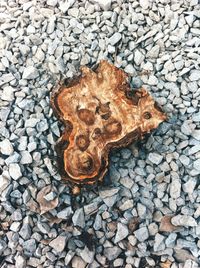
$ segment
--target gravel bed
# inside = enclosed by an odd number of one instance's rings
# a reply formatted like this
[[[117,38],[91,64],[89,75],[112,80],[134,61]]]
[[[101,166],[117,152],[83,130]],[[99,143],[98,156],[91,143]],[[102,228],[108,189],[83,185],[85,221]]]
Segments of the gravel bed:
[[[46,267],[51,268],[70,267],[74,268],[121,267],[196,268],[200,267],[200,189],[199,185],[200,171],[200,5],[198,0],[78,0],[42,0],[4,0],[0,6],[0,172],[0,268],[41,268]],[[111,153],[109,172],[102,186],[85,189],[79,197],[72,196],[67,186],[63,184],[57,171],[54,145],[60,134],[62,127],[53,115],[49,104],[50,92],[59,80],[65,77],[71,77],[78,72],[80,65],[94,66],[101,59],[107,59],[130,74],[132,88],[138,88],[144,85],[164,109],[169,119],[142,141]]]

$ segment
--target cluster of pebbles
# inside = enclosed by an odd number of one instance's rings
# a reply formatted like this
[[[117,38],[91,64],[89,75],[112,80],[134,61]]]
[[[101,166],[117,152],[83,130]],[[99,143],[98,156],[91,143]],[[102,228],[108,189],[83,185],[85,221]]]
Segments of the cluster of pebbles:
[[[197,0],[79,0],[43,0],[6,0],[0,4],[0,186],[0,267],[5,268],[41,268],[45,267],[52,268],[71,267],[75,268],[118,267],[200,268],[200,190],[199,185],[200,165],[200,5]],[[71,77],[78,72],[80,65],[92,66],[101,59],[107,59],[130,74],[132,88],[138,88],[144,85],[168,114],[168,120],[144,140],[121,150],[117,150],[110,155],[110,169],[103,186],[83,190],[80,196],[72,196],[69,189],[61,180],[56,167],[54,145],[59,136],[62,127],[53,115],[49,104],[50,92],[57,82],[65,77]]]

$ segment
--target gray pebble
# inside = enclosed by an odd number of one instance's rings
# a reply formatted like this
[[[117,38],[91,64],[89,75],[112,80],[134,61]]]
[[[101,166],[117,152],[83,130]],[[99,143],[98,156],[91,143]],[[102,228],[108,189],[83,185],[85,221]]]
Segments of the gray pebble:
[[[170,187],[170,196],[175,199],[179,197],[180,197],[181,189],[181,184],[180,180],[176,179],[172,179],[172,181]]]
[[[66,208],[57,213],[57,217],[63,219],[67,219],[71,216],[73,212],[71,207],[70,206]]]
[[[83,260],[87,263],[93,263],[94,259],[94,252],[89,250],[87,246],[86,245],[82,251],[81,249],[80,255]]]
[[[15,180],[18,180],[22,175],[20,166],[16,163],[11,163],[9,166],[9,173],[11,177]]]
[[[74,213],[72,219],[72,223],[73,221],[74,226],[78,226],[82,228],[86,227],[85,226],[85,221],[84,212],[83,208],[81,208],[77,209]]]
[[[13,147],[11,143],[8,139],[4,139],[1,143],[0,141],[0,152],[5,155],[10,155],[12,154],[14,150],[13,151]]]
[[[200,79],[200,70],[191,70],[189,78],[191,81],[196,81]]]
[[[158,233],[157,233],[155,237],[154,249],[155,253],[156,251],[160,251],[165,249],[165,242],[164,244],[165,237],[162,235]]]
[[[133,88],[134,88],[138,89],[142,87],[143,83],[143,81],[138,77],[134,77],[136,78],[132,78],[132,84]]]
[[[18,268],[25,268],[26,266],[26,259],[21,255],[17,255],[15,258],[15,267]]]
[[[104,250],[104,254],[109,261],[115,260],[120,254],[122,251],[119,247],[115,246],[111,246],[113,247],[105,248]]]
[[[149,235],[147,227],[142,227],[140,228],[134,232],[136,238],[141,242],[143,242],[148,239]]]
[[[135,51],[134,58],[134,62],[136,65],[140,65],[143,61],[145,57],[138,49],[136,50]]]
[[[198,159],[193,162],[193,167],[198,171],[200,171],[200,159]]]
[[[178,226],[193,227],[197,226],[197,222],[196,221],[192,216],[186,215],[179,215],[181,214],[177,215],[173,217],[172,216],[171,222],[173,225]]]
[[[35,67],[31,66],[27,67],[26,67],[23,72],[22,78],[24,79],[31,80],[37,78],[39,76],[39,72],[38,71]]]
[[[115,32],[109,39],[109,43],[113,46],[118,43],[121,39],[122,37],[120,33],[119,32]]]
[[[36,240],[32,238],[23,242],[23,246],[24,250],[25,250],[31,253],[34,253],[37,247],[36,242]]]
[[[67,237],[65,236],[59,235],[59,236],[52,240],[49,244],[49,246],[53,248],[56,252],[62,252],[64,249],[66,245]]]
[[[114,242],[115,244],[124,239],[128,236],[129,232],[127,226],[122,223],[119,222],[117,225],[117,231]]]
[[[47,195],[44,196],[44,199],[48,201],[50,201],[54,200],[57,196],[57,195],[54,191],[50,191]]]
[[[148,158],[152,163],[157,165],[160,164],[163,158],[163,156],[156,153],[149,153]]]
[[[0,253],[1,255],[6,248],[7,246],[7,243],[3,240],[1,238],[0,243]]]
[[[4,87],[1,97],[2,100],[9,101],[13,101],[14,99],[14,88],[10,86],[5,86],[7,87]]]
[[[28,164],[32,163],[32,157],[28,151],[21,151],[21,158],[20,163],[23,164]]]

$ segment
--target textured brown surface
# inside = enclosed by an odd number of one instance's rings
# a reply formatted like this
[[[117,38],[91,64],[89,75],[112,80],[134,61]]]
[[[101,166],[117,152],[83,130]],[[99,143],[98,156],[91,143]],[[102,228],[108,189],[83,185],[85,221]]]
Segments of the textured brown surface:
[[[81,68],[81,75],[68,82],[68,84],[60,84],[52,93],[51,98],[51,102],[53,109],[59,120],[63,122],[65,126],[65,130],[58,142],[56,146],[58,157],[59,169],[63,179],[78,184],[91,184],[98,180],[102,180],[107,170],[108,162],[108,154],[111,148],[125,146],[136,140],[141,139],[145,133],[147,133],[156,128],[166,117],[146,90],[142,88],[133,92],[128,83],[128,77],[126,73],[106,61],[101,61],[96,69],[92,70],[85,66]]]

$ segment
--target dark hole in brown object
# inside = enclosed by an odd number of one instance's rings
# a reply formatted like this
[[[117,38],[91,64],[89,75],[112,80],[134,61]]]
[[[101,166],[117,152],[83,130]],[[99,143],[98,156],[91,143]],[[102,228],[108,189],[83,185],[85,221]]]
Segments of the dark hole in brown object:
[[[91,111],[87,109],[81,109],[77,111],[78,115],[81,120],[82,121],[86,123],[88,125],[93,125],[95,120],[94,113]]]
[[[86,154],[84,154],[80,159],[80,164],[81,170],[85,171],[83,172],[88,171],[88,173],[91,169],[92,171],[93,165],[93,160],[91,156]]]
[[[89,138],[85,135],[82,134],[76,137],[76,144],[79,148],[81,151],[85,151],[88,147],[90,143]]]
[[[108,113],[101,115],[102,119],[106,120],[109,119],[109,118],[111,114],[109,111]]]
[[[121,133],[122,129],[121,123],[119,121],[115,120],[112,121],[105,125],[104,129],[105,129],[106,134],[111,135],[116,135]]]
[[[143,115],[143,118],[146,119],[150,119],[152,117],[151,113],[147,112],[146,111]]]

